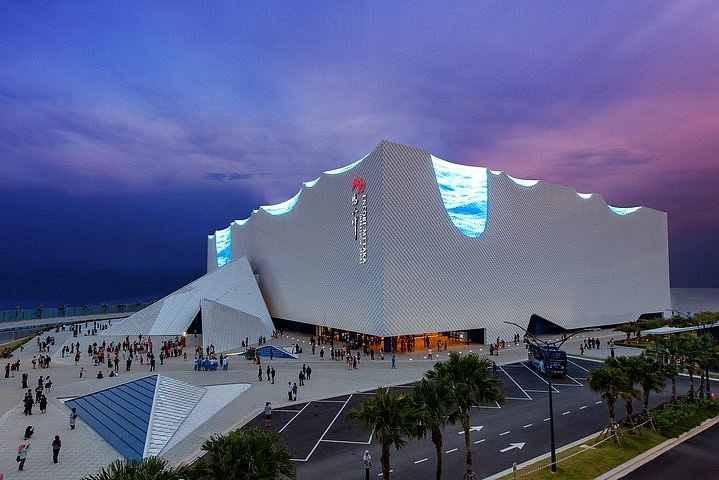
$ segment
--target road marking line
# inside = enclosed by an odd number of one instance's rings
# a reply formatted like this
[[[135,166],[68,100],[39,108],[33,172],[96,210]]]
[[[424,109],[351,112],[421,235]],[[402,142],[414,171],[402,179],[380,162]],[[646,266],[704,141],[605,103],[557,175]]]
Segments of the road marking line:
[[[503,367],[500,367],[500,369],[504,374],[508,376],[508,377],[526,396],[529,400],[532,400],[532,398],[516,381],[505,371]]]
[[[582,406],[579,408],[580,410],[585,409],[588,407],[585,405],[583,406]]]
[[[414,462],[414,464],[418,464],[424,462],[428,460],[428,458],[425,458]]]
[[[601,401],[596,401],[595,404],[600,404],[604,402],[600,400]]]
[[[383,476],[383,473],[381,472],[376,476],[381,477]],[[391,469],[390,470],[389,472],[391,473],[395,470]]]
[[[347,444],[355,444],[368,445],[372,442],[368,441],[366,442],[356,441],[349,441],[339,440],[323,439],[322,442],[336,443]]]
[[[511,431],[506,431],[504,432],[499,434],[499,436],[503,436],[509,434],[510,432]]]
[[[542,421],[545,422],[546,422],[550,420],[550,418],[546,418]]]
[[[458,448],[454,448],[454,449],[449,450],[444,453],[446,454],[452,453],[458,450]]]
[[[305,459],[292,459],[298,461],[308,461],[311,456],[322,441],[327,433],[333,425],[337,418],[339,417],[343,410],[349,402],[353,395],[351,393],[348,398],[344,403],[344,404],[339,410],[335,416],[314,446]]]
[[[474,444],[478,444],[486,441],[486,439],[481,439],[479,440],[474,442]]]
[[[525,425],[521,428],[528,428],[532,426],[531,422],[530,424]]]
[[[571,411],[567,411],[565,412],[562,413],[563,416],[571,413]]]
[[[582,370],[586,371],[584,372],[588,372],[591,371],[574,362],[570,360],[568,360],[568,362],[576,366]]]
[[[523,361],[521,364],[522,365],[536,376],[543,382],[548,385],[548,382],[543,378],[536,372],[525,364]],[[555,387],[553,384],[552,389],[555,393],[559,393],[559,392]]]
[[[293,416],[279,431],[281,434],[283,430],[292,423],[292,421],[296,418],[309,406],[312,402],[308,402],[301,410],[297,411],[296,415]]]
[[[574,378],[568,375],[566,376],[575,382],[580,386],[584,386],[583,384],[578,381]]]

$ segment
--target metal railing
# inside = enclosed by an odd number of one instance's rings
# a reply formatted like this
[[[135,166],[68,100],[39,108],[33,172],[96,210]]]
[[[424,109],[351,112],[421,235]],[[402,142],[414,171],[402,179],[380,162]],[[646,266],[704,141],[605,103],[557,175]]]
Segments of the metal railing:
[[[29,308],[17,307],[14,309],[0,311],[0,323],[5,322],[71,317],[120,313],[131,313],[139,311],[155,302],[153,301],[139,301],[134,303],[107,303],[95,305],[84,305],[76,306],[62,305],[55,307],[38,306],[34,308]]]

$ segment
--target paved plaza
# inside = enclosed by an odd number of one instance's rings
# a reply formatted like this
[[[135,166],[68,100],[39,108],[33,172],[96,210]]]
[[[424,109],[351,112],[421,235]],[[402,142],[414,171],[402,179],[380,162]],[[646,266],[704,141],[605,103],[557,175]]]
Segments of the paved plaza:
[[[74,337],[69,329],[42,334],[54,336],[55,342],[48,354],[53,358],[48,369],[33,369],[31,359],[39,353],[34,340],[26,344],[23,352],[17,351],[11,360],[21,359],[20,369],[13,378],[1,378],[0,401],[0,469],[5,479],[30,478],[79,479],[120,458],[120,454],[79,418],[75,431],[69,425],[69,410],[64,404],[65,400],[140,378],[151,373],[148,365],[134,361],[130,373],[125,372],[122,359],[119,377],[109,378],[107,365],[103,369],[104,379],[95,378],[99,369],[87,354],[87,345],[122,341],[125,337],[85,336]],[[306,402],[371,390],[381,386],[400,385],[419,380],[435,361],[445,359],[448,352],[434,350],[434,360],[426,360],[426,349],[397,355],[397,369],[391,369],[390,354],[383,361],[375,354],[375,361],[364,356],[356,370],[347,370],[345,361],[331,361],[327,354],[322,361],[319,354],[312,355],[308,336],[286,331],[283,337],[268,339],[269,344],[282,348],[298,343],[304,347],[297,360],[262,359],[263,370],[268,364],[276,370],[275,384],[257,379],[257,365],[238,356],[231,357],[229,371],[199,372],[193,371],[194,346],[200,342],[200,337],[187,336],[188,362],[179,357],[166,359],[163,366],[157,361],[155,372],[195,385],[208,386],[243,384],[248,387],[232,399],[217,399],[228,403],[211,417],[186,422],[178,432],[178,438],[171,441],[163,455],[173,464],[192,461],[198,454],[201,444],[213,434],[226,432],[244,425],[258,415],[266,401],[271,401],[275,409],[292,408],[287,398],[287,381],[296,382],[303,364],[312,365],[312,379],[299,389],[298,402]],[[21,376],[24,371],[29,374],[28,387],[34,388],[40,375],[52,377],[53,385],[49,392],[47,413],[41,414],[36,405],[31,416],[23,416]],[[15,459],[27,425],[33,425],[35,430],[24,471],[20,472]],[[521,344],[509,346],[491,359],[502,365],[526,359],[525,347]],[[585,355],[600,358],[608,356],[607,342],[610,337],[621,338],[621,334],[607,330],[583,335],[602,338],[602,349],[586,351]],[[82,357],[77,367],[72,356],[61,357],[62,347],[79,341]],[[453,344],[448,349],[485,355],[489,352],[484,345]],[[62,446],[58,463],[53,465],[51,443],[55,435],[60,435]],[[579,354],[578,345],[584,337],[580,335],[575,339],[570,339],[564,347],[570,354]],[[152,337],[156,355],[162,342],[172,337]],[[635,351],[617,346],[616,355]],[[78,376],[83,367],[83,377]]]

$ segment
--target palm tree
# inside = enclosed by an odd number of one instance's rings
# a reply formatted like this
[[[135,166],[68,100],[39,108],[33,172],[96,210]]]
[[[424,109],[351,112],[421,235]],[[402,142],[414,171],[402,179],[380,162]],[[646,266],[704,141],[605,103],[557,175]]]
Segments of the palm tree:
[[[667,374],[665,365],[660,360],[644,355],[637,357],[638,374],[637,378],[637,382],[642,388],[643,415],[650,417],[650,413],[648,408],[650,393],[654,392],[658,394],[663,392],[665,388],[665,381]]]
[[[202,445],[201,449],[208,453],[192,464],[193,478],[197,480],[232,479],[241,480],[272,480],[286,477],[292,479],[296,479],[296,467],[286,446],[280,445],[281,434],[258,428],[246,431],[236,430],[224,435],[214,435]]]
[[[423,379],[413,387],[413,400],[418,409],[420,421],[417,434],[418,438],[425,438],[429,429],[431,436],[431,440],[435,446],[437,458],[436,469],[436,479],[441,480],[442,464],[442,450],[443,442],[442,429],[448,421],[448,387],[443,379],[431,380]]]
[[[592,390],[598,393],[607,406],[609,419],[607,427],[602,432],[600,436],[608,434],[613,435],[617,433],[615,422],[615,416],[614,407],[617,400],[622,393],[631,388],[627,376],[615,366],[607,364],[589,374],[587,378],[589,386]],[[618,441],[615,435],[615,441]]]
[[[393,446],[398,450],[407,445],[405,438],[409,438],[415,434],[419,418],[417,410],[412,401],[412,397],[403,392],[394,391],[380,387],[374,396],[361,399],[361,405],[359,410],[352,410],[348,412],[347,418],[358,423],[371,432],[377,433],[381,447],[381,462],[383,478],[389,480],[390,476],[390,447]]]
[[[622,423],[627,423],[633,427],[635,426],[633,419],[633,401],[640,397],[640,392],[634,386],[639,382],[640,370],[639,357],[634,356],[630,357],[624,356],[608,358],[605,363],[623,372],[627,383],[625,388],[620,392],[620,396],[624,399],[626,408],[626,416]]]
[[[679,372],[681,346],[680,337],[676,335],[670,335],[668,336],[657,339],[657,349],[663,353],[665,357],[665,375],[671,379],[672,390],[671,401],[672,404],[677,404],[676,378]]]
[[[157,457],[148,457],[139,462],[135,459],[129,460],[116,460],[105,468],[103,468],[96,474],[83,477],[83,480],[179,480],[186,479],[190,473],[190,469],[185,465],[181,465],[175,468],[169,467],[167,460]]]
[[[701,373],[700,380],[699,395],[700,399],[705,397],[705,389],[708,394],[708,379],[705,374],[707,372],[709,364],[716,354],[716,343],[713,337],[709,334],[703,334],[697,337],[698,357],[698,367]]]
[[[500,404],[504,403],[501,380],[491,376],[487,371],[493,363],[487,359],[482,359],[474,353],[463,355],[456,352],[450,352],[448,361],[436,362],[433,370],[428,371],[425,376],[431,380],[441,380],[446,384],[451,406],[449,417],[451,423],[460,422],[464,431],[466,455],[466,466],[465,479],[471,479],[476,478],[473,471],[470,432],[471,407],[476,406],[478,410],[481,402],[495,402]]]
[[[687,372],[689,376],[690,388],[687,395],[692,399],[694,399],[696,395],[695,390],[694,375],[700,371],[698,366],[700,355],[700,348],[698,339],[699,338],[692,334],[684,334],[680,336],[680,351],[682,355],[682,360],[681,365]]]

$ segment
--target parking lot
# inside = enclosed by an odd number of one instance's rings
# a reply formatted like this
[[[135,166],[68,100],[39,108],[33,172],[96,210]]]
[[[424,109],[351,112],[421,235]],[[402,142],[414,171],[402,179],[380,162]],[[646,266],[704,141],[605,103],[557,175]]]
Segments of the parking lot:
[[[502,381],[506,401],[504,405],[493,404],[481,405],[472,411],[471,430],[476,473],[481,476],[487,476],[547,452],[549,448],[548,405],[547,380],[524,362],[498,366],[497,375]],[[285,443],[296,462],[300,478],[307,478],[311,475],[321,475],[323,471],[341,471],[348,468],[360,471],[362,454],[366,448],[375,456],[376,474],[380,474],[379,463],[379,448],[376,438],[357,424],[347,419],[347,412],[359,408],[362,397],[375,394],[374,390],[345,395],[273,409],[273,430],[281,432]],[[599,362],[570,356],[567,376],[552,380],[556,438],[558,447],[601,430],[607,421],[606,407],[596,394],[586,386],[587,373],[603,365]],[[427,440],[413,440],[408,448],[390,452],[394,478],[423,478],[434,474],[434,445]],[[454,469],[461,476],[464,459],[464,440],[461,427],[457,425],[447,425],[444,429],[445,472],[452,478]],[[263,417],[259,415],[243,428],[263,427]],[[401,385],[388,388],[409,390],[413,385]],[[617,417],[625,415],[622,406],[617,405]],[[653,403],[659,401],[661,397],[655,396]]]

